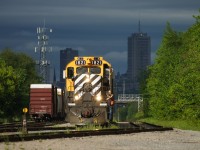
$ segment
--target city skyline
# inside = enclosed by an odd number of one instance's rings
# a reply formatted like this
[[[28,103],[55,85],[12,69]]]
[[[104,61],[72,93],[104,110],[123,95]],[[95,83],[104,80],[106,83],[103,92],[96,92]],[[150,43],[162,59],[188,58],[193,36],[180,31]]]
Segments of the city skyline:
[[[52,48],[52,53],[47,55],[51,61],[51,66],[56,68],[57,75],[59,78],[59,50],[67,48],[67,47],[79,50],[80,57],[84,55],[89,56],[102,56],[112,64],[116,72],[125,73],[127,70],[127,37],[131,34],[138,31],[138,21],[141,20],[141,31],[147,33],[151,37],[152,45],[151,58],[154,59],[156,51],[160,44],[166,25],[168,20],[173,28],[178,31],[186,31],[196,20],[191,16],[199,14],[198,10],[200,5],[200,1],[192,0],[174,1],[154,0],[150,1],[146,0],[141,1],[131,0],[110,0],[108,1],[104,0],[100,1],[96,0],[92,1],[88,0],[83,1],[79,0],[75,1],[71,0],[61,0],[58,2],[51,0],[46,1],[30,0],[31,1],[19,0],[14,1],[6,0],[2,0],[0,8],[0,33],[0,50],[8,47],[16,51],[24,52],[38,59],[38,58],[34,52],[34,47],[37,46],[37,42],[36,27],[42,27],[45,19],[46,27],[54,29],[51,35],[50,34],[49,44]]]

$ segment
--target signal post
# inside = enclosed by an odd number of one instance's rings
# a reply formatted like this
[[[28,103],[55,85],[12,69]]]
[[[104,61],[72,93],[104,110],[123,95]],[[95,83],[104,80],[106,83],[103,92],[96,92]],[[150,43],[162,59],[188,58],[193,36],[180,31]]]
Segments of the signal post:
[[[26,133],[27,134],[28,133],[27,126],[27,121],[26,114],[28,111],[28,109],[27,108],[23,108],[23,112],[22,121],[22,133]]]

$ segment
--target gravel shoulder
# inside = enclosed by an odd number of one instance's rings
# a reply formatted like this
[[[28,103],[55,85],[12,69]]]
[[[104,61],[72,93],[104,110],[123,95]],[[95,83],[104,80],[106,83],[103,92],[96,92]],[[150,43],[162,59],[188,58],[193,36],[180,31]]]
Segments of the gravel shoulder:
[[[153,132],[145,132],[129,134],[121,135],[96,136],[83,137],[79,138],[70,138],[54,139],[48,140],[50,139],[42,140],[29,141],[15,142],[8,142],[0,143],[0,150],[67,150],[86,150],[90,149],[101,150],[200,150],[200,131],[192,131],[175,129],[171,131]]]

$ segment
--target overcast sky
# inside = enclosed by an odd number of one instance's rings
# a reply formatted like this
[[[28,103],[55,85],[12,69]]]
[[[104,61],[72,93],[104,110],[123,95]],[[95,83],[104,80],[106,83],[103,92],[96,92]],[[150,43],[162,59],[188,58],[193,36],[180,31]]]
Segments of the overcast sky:
[[[151,38],[152,63],[156,51],[159,47],[164,30],[166,26],[166,21],[170,22],[172,27],[178,31],[186,31],[195,21],[191,15],[199,15],[200,1],[198,0],[1,0],[0,5],[0,50],[1,50],[7,47],[17,51],[22,51],[33,56],[34,49],[37,45],[37,37],[36,28],[44,26],[44,18],[46,27],[53,29],[53,32],[49,34],[50,38],[49,42],[49,46],[52,46],[53,50],[50,57],[52,66],[55,66],[58,73],[59,69],[59,50],[67,48],[71,48],[79,50],[79,55],[102,56],[108,60],[113,66],[115,70],[125,74],[127,67],[127,38],[133,33],[138,31],[138,22],[141,21],[141,31],[147,33]]]

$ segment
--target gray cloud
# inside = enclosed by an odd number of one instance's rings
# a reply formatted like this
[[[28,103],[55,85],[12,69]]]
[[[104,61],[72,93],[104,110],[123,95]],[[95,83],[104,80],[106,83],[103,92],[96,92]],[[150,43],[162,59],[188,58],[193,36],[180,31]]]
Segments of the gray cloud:
[[[8,47],[21,51],[25,51],[32,55],[35,46],[37,46],[37,41],[36,28],[43,25],[44,18],[47,27],[53,28],[53,33],[49,35],[50,39],[49,42],[57,56],[59,56],[59,50],[68,47],[80,50],[80,55],[99,55],[103,56],[111,62],[115,68],[124,73],[127,63],[127,37],[131,35],[131,33],[138,31],[138,20],[141,19],[141,27],[143,32],[147,32],[152,41],[152,58],[155,58],[155,52],[159,46],[165,27],[167,21],[169,21],[174,28],[180,31],[184,31],[196,21],[192,17],[192,15],[197,15],[200,4],[200,2],[196,0],[183,0],[179,1],[169,0],[121,0],[61,0],[57,1],[53,0],[13,0],[1,0],[0,11],[0,49]],[[118,59],[120,56],[123,60],[119,63]]]

